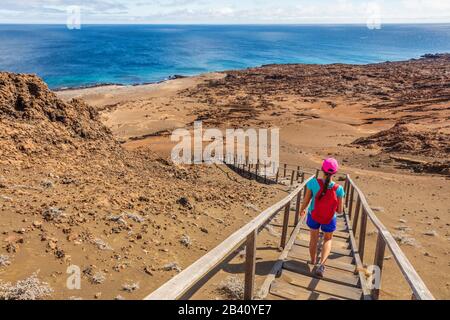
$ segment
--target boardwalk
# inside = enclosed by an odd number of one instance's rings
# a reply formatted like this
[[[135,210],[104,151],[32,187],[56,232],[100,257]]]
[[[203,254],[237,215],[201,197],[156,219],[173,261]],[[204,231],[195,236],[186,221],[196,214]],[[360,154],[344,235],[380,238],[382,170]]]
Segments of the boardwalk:
[[[390,251],[396,263],[412,292],[412,299],[423,300],[430,300],[434,298],[390,233],[373,212],[362,192],[348,175],[344,177],[346,194],[344,214],[338,217],[338,226],[333,243],[331,255],[326,264],[325,277],[319,280],[313,276],[313,266],[309,265],[309,231],[300,220],[300,204],[305,193],[307,182],[314,178],[312,174],[300,170],[298,166],[289,169],[285,164],[275,177],[267,177],[259,168],[258,164],[254,165],[227,157],[226,164],[232,169],[246,178],[255,179],[262,183],[289,185],[291,191],[287,197],[268,208],[201,258],[146,297],[147,300],[164,300],[187,299],[201,287],[201,283],[220,267],[223,262],[240,248],[245,247],[245,268],[244,299],[303,300],[322,300],[329,299],[342,300],[379,299],[380,287],[373,284],[373,278],[378,279],[381,283],[386,249]],[[280,242],[281,254],[260,288],[255,288],[256,258],[256,243],[258,235],[279,213],[283,218],[282,230]],[[374,256],[371,261],[366,252],[366,232],[369,222],[375,227],[377,235]],[[369,271],[370,266],[378,270],[378,277],[374,277],[374,273]],[[294,219],[294,228],[289,233],[289,223]]]
[[[338,228],[333,240],[333,244],[331,254],[326,264],[326,271],[323,279],[318,279],[313,276],[314,266],[310,265],[309,242],[308,230],[302,227],[296,237],[289,250],[278,277],[270,285],[270,289],[269,293],[265,298],[271,300],[277,300],[281,299],[292,300],[341,300],[345,299],[358,300],[363,298],[363,294],[359,277],[355,273],[357,268],[351,247],[349,229],[344,217],[340,216],[338,219]],[[322,243],[322,237],[319,241]]]

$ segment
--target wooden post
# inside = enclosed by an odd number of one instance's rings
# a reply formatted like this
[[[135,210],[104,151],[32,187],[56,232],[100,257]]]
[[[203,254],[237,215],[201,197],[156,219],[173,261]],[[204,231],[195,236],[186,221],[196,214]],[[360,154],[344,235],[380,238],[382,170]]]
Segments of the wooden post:
[[[344,187],[345,197],[349,196],[348,195],[348,184],[350,183],[348,179],[348,174],[345,179],[345,183]],[[347,204],[347,199],[346,197],[344,204],[345,207]]]
[[[348,209],[349,203],[350,194],[350,190],[352,186],[350,182],[350,180],[348,180],[347,190],[346,191],[345,205]]]
[[[303,171],[301,176],[302,178],[302,182],[301,180],[302,184],[305,180],[305,174]]]
[[[356,206],[353,218],[353,226],[352,224],[353,233],[356,234],[357,227],[358,223],[359,215],[361,206],[361,202],[359,194],[358,193],[357,199]]]
[[[380,285],[381,283],[381,278],[383,266],[385,252],[386,244],[383,238],[381,233],[378,234],[378,235],[376,247],[375,252],[374,265],[379,267],[380,271],[380,275],[379,273],[380,279]],[[380,291],[379,288],[374,288],[372,291],[372,297],[374,300],[378,300]]]
[[[352,186],[350,194],[350,198],[349,202],[350,201],[348,213],[349,215],[350,220],[352,216],[353,203],[354,197],[354,192],[355,188]]]
[[[284,172],[283,177],[286,177],[287,175],[287,164],[284,164]]]
[[[318,178],[319,178],[319,176],[320,170],[318,169],[316,169],[316,173],[315,177]]]
[[[300,210],[301,200],[301,196],[302,192],[300,191],[297,195],[296,203],[295,218],[295,226],[297,226],[299,222]]]
[[[267,184],[267,163],[268,162],[264,161],[264,184]]]
[[[347,191],[348,179],[346,178],[344,185],[344,192],[346,192]]]
[[[297,166],[297,174],[296,181],[299,181],[300,175],[300,166]]]
[[[358,250],[360,257],[362,263],[364,260],[364,255],[365,243],[367,224],[367,212],[365,208],[363,207],[362,211],[361,222],[360,232],[359,241],[359,246]]]
[[[256,164],[255,175],[255,180],[258,181],[259,166],[259,159]]]
[[[309,189],[305,187],[307,186],[305,186],[303,189],[303,198],[306,197],[306,189]],[[305,180],[305,174],[303,171],[303,176],[302,177],[304,183]]]
[[[288,229],[289,222],[289,218],[291,202],[289,201],[285,207],[283,223],[281,240],[280,247],[284,249],[286,245]]]
[[[245,274],[244,298],[244,300],[252,300],[254,296],[255,273],[256,265],[256,243],[257,231],[256,229],[247,237],[246,244],[246,251]]]
[[[276,174],[276,182],[278,185],[279,175],[279,171],[280,171],[278,167]]]
[[[290,185],[293,186],[294,182],[295,171],[293,169],[291,176],[291,180]]]

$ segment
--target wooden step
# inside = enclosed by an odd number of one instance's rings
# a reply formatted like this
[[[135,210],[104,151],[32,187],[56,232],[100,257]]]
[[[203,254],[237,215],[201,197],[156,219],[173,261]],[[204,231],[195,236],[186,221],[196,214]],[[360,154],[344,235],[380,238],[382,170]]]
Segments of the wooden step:
[[[342,255],[341,255],[337,253],[331,253],[329,256],[328,260],[337,261],[338,261],[345,264],[352,264],[354,259],[352,256]],[[310,256],[309,253],[309,248],[304,247],[302,246],[298,246],[294,245],[291,249],[290,253],[295,254]],[[319,248],[319,255],[320,253],[320,249],[322,248]]]
[[[286,297],[283,297],[269,293],[265,298],[264,300],[272,301],[285,300],[292,300],[294,299],[290,299]]]
[[[353,273],[357,267],[353,264],[344,262],[337,260],[328,259],[325,265],[325,266]],[[305,250],[291,250],[288,255],[288,258],[295,260],[298,260],[302,262],[309,262],[310,258],[309,251]],[[297,248],[299,248],[298,245]]]
[[[345,300],[342,298],[338,297],[319,292],[312,292],[297,286],[291,285],[281,280],[276,279],[271,285],[270,291],[270,295],[273,295],[288,300]]]
[[[282,281],[283,280],[290,284],[313,292],[326,294],[329,295],[339,297],[344,299],[359,300],[362,298],[362,290],[358,288],[327,281],[309,277],[304,275],[295,273],[287,270],[283,270],[282,275],[278,280]]]
[[[332,246],[332,248],[331,252],[334,253],[335,253],[348,256],[353,256],[352,250],[348,249],[348,245],[341,246],[337,246],[333,241]],[[296,240],[294,244],[298,246],[309,248],[309,241],[303,240]]]
[[[350,247],[350,243],[348,240],[340,238],[333,238],[333,242],[332,246],[334,247],[341,248],[349,249]],[[297,236],[297,240],[301,240],[308,241],[308,243],[310,239],[310,235],[304,231]]]
[[[358,287],[359,283],[359,277],[351,273],[345,271],[341,271],[336,269],[328,268],[324,275],[324,280],[336,283],[350,286],[354,287]],[[312,277],[316,277],[314,273],[315,267],[305,262],[298,261],[294,260],[286,260],[283,265],[283,269],[296,273]]]

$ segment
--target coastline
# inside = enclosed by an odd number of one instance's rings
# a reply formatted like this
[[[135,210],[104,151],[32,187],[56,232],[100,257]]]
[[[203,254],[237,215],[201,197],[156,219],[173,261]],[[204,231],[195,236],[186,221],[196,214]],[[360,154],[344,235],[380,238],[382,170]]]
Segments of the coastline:
[[[289,65],[298,66],[298,65],[311,66],[344,65],[351,66],[366,66],[390,63],[401,63],[415,61],[426,58],[433,59],[433,58],[449,54],[450,52],[440,52],[438,53],[427,53],[420,56],[411,58],[406,60],[389,60],[373,63],[366,63],[356,64],[339,62],[331,63],[275,63],[264,64],[246,67],[245,68],[225,70],[213,70],[197,74],[189,75],[182,75],[180,74],[170,75],[161,80],[157,81],[139,82],[127,84],[128,83],[120,83],[108,82],[75,86],[59,87],[50,88],[52,91],[57,92],[72,91],[76,90],[89,89],[103,87],[135,87],[151,85],[163,83],[173,80],[187,78],[195,78],[205,74],[214,73],[225,73],[233,71],[244,71],[250,69],[277,66],[285,66]]]
[[[149,85],[158,84],[173,80],[185,78],[190,77],[196,77],[202,75],[200,74],[191,76],[177,75],[172,75],[162,80],[153,82],[141,82],[129,84],[121,83],[99,83],[68,87],[60,87],[50,88],[51,91],[57,92],[70,91],[75,90],[90,89],[102,87],[132,87]]]

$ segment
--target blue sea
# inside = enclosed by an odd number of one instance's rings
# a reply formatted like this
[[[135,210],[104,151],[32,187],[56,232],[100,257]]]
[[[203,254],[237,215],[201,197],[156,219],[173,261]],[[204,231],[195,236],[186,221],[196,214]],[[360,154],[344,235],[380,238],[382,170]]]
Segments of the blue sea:
[[[342,63],[361,64],[417,58],[424,54],[450,52],[450,24],[431,24],[427,25],[384,25],[381,30],[370,30],[364,25],[318,25],[314,26],[296,25],[101,25],[83,25],[81,30],[70,30],[62,25],[0,25],[0,71],[6,71],[38,74],[53,88],[89,86],[107,83],[134,84],[162,81],[173,75],[194,75],[206,72],[238,69],[275,63],[308,63],[319,64]]]

